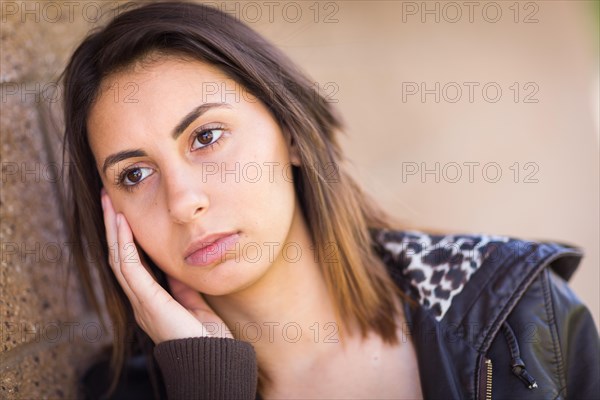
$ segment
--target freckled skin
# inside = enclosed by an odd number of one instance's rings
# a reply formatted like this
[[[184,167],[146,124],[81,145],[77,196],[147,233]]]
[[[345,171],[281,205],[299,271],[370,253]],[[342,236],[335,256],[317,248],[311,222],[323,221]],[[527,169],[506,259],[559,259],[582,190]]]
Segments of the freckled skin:
[[[132,230],[136,242],[163,271],[201,292],[214,296],[238,292],[254,285],[280,264],[282,245],[287,242],[307,243],[308,232],[291,181],[290,163],[298,164],[298,158],[288,145],[277,123],[264,105],[247,94],[236,96],[222,92],[207,96],[207,88],[238,89],[243,89],[227,78],[217,69],[198,62],[165,58],[109,76],[104,82],[100,97],[91,110],[88,120],[89,141],[104,185],[117,211],[124,214]],[[238,249],[221,262],[207,267],[190,266],[184,259],[185,249],[192,241],[204,235],[231,231],[241,231]],[[175,141],[171,132],[190,111],[207,102],[227,102],[230,106],[211,109],[191,123]],[[134,167],[144,171],[144,178],[132,192],[116,186],[116,177],[125,169]],[[120,151],[142,149],[148,155],[121,161],[102,174],[103,161],[110,155]],[[212,147],[199,148],[203,143],[195,139],[201,127],[218,128],[224,132]],[[132,83],[138,92],[128,97],[138,102],[125,102],[123,88]],[[117,97],[111,88],[116,84],[121,91]]]

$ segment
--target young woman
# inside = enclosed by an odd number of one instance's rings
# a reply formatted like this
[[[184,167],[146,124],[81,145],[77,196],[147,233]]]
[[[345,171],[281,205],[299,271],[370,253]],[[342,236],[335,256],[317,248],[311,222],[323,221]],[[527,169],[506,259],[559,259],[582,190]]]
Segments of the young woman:
[[[361,190],[348,173],[336,137],[343,127],[328,102],[313,90],[312,84],[282,53],[241,22],[214,9],[197,4],[167,2],[150,4],[128,11],[86,38],[74,53],[65,71],[65,150],[69,159],[72,240],[80,243],[74,255],[86,289],[98,310],[102,308],[93,291],[93,268],[100,278],[105,305],[116,329],[112,354],[113,394],[129,390],[118,385],[121,370],[136,346],[151,348],[161,372],[158,385],[168,398],[398,398],[583,397],[597,394],[598,336],[589,313],[565,284],[583,255],[578,249],[554,243],[527,243],[514,238],[479,235],[437,235],[403,230]]]

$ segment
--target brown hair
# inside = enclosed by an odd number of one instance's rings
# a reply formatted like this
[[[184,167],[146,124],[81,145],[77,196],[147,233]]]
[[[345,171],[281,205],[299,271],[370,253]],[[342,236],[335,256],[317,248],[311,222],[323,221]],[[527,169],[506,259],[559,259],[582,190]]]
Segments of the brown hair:
[[[131,350],[128,345],[136,334],[139,342],[151,348],[151,342],[136,325],[130,304],[107,263],[108,252],[100,203],[101,182],[88,141],[86,122],[90,109],[98,95],[100,84],[107,76],[129,66],[155,52],[195,59],[215,66],[264,103],[275,117],[285,135],[298,146],[302,166],[293,168],[295,189],[315,243],[315,252],[322,266],[327,286],[334,301],[342,329],[356,323],[364,337],[371,330],[390,343],[398,343],[396,318],[399,312],[395,294],[405,298],[391,279],[382,261],[373,250],[372,229],[391,228],[393,219],[382,210],[358,186],[344,167],[345,161],[336,136],[343,128],[330,103],[314,90],[313,84],[284,54],[243,23],[220,11],[200,4],[172,2],[146,4],[119,15],[103,28],[90,34],[74,52],[64,72],[64,115],[65,121],[64,154],[68,157],[69,220],[71,241],[80,245],[74,247],[73,256],[87,295],[95,308],[100,314],[101,302],[93,289],[93,274],[98,274],[109,316],[116,328],[111,360],[114,373],[111,390],[115,389],[123,364]],[[150,261],[150,266],[160,284],[166,288],[164,274]],[[259,390],[265,377],[259,373]]]

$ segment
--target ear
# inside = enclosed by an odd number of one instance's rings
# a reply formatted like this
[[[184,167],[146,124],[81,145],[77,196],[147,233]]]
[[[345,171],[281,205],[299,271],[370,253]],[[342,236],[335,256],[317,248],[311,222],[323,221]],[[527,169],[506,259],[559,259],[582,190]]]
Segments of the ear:
[[[291,137],[288,144],[290,162],[295,166],[300,166],[301,164],[301,159],[298,147],[297,146],[296,142],[293,137]]]

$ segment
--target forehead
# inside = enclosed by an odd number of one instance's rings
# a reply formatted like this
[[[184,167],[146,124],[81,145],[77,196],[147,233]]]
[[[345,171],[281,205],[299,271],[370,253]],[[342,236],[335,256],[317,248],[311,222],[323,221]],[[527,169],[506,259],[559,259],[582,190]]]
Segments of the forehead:
[[[196,101],[210,102],[216,99],[208,98],[217,94],[215,89],[224,89],[228,91],[241,90],[241,86],[229,79],[222,71],[215,67],[199,61],[172,56],[149,56],[144,59],[105,77],[100,84],[96,98],[91,108],[88,120],[93,120],[96,116],[96,110],[109,108],[115,111],[120,108],[136,108],[129,105],[141,103],[145,107],[152,105],[153,101],[168,97],[180,91],[184,95],[200,96]]]
[[[199,61],[179,58],[171,56],[147,58],[108,76],[101,82],[96,99],[90,110],[87,121],[87,131],[93,152],[108,141],[123,140],[134,137],[139,138],[139,134],[150,134],[172,130],[181,117],[194,108],[204,103],[229,103],[236,108],[243,108],[243,99],[238,93],[244,91],[241,86],[229,78],[217,68]]]

